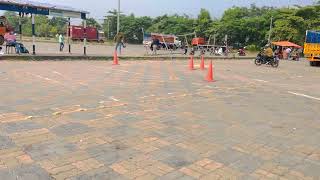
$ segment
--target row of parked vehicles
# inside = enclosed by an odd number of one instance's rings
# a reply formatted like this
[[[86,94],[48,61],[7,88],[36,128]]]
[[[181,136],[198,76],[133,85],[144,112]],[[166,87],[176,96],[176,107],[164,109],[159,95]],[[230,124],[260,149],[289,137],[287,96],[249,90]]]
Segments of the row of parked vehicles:
[[[157,50],[163,49],[170,50],[184,49],[188,49],[190,50],[190,54],[194,54],[196,51],[200,51],[201,55],[202,54],[210,53],[210,55],[227,55],[229,51],[227,45],[216,45],[208,43],[211,41],[206,42],[204,38],[200,38],[196,37],[192,39],[191,44],[188,43],[187,40],[183,41],[180,40],[178,36],[172,35],[163,34],[155,33],[144,33],[143,43],[146,47],[150,47],[152,51],[153,45],[156,44],[157,46]],[[240,52],[239,50],[239,55],[244,56],[245,52],[243,48]]]
[[[207,43],[204,38],[200,38],[196,37],[192,39],[191,44],[191,48],[188,42],[182,42],[177,36],[173,35],[167,35],[163,34],[153,33],[148,34],[144,33],[144,38],[143,45],[151,47],[153,40],[157,39],[159,43],[157,47],[159,49],[166,49],[175,50],[180,48],[185,49],[190,49],[192,54],[199,50],[201,54],[210,53],[210,55],[228,55],[229,51],[229,47],[224,42],[224,45],[220,45],[210,44],[210,39]],[[320,31],[312,31],[308,30],[306,33],[306,38],[303,49],[304,56],[310,61],[310,65],[313,66],[320,65]],[[277,67],[278,65],[278,60],[272,61],[267,61],[261,60],[261,56],[258,54],[257,60],[256,64],[258,65],[266,63],[271,63],[271,65]],[[246,56],[245,48],[240,48],[237,53],[240,56]],[[299,59],[299,56],[293,56],[292,58],[296,60]],[[277,56],[278,59],[281,58]],[[302,47],[299,48],[302,49]],[[287,46],[290,47],[292,46]]]
[[[318,31],[312,31],[308,30],[307,32],[306,30],[306,36],[303,50],[304,54],[304,55],[309,61],[311,66],[320,66],[320,32]],[[255,64],[259,66],[263,64],[267,64],[272,66],[273,67],[278,67],[279,63],[280,55],[276,53],[271,57],[268,57],[264,56],[262,50],[257,56],[255,60]],[[293,60],[299,58],[294,56]],[[295,45],[296,46],[301,49],[302,47]],[[281,42],[284,43],[290,43],[288,42]],[[290,45],[289,49],[292,46]],[[291,48],[290,51],[291,53]]]

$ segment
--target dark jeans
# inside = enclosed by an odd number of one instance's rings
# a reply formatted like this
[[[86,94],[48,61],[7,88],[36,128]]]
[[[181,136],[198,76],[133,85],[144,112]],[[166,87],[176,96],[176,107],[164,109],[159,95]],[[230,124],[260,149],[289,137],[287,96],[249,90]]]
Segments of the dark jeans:
[[[184,55],[187,55],[188,49],[189,48],[185,48],[184,51]]]
[[[15,42],[7,42],[7,45],[12,46],[16,46],[17,42],[13,41]]]
[[[60,43],[60,51],[63,51],[64,47],[64,43]]]
[[[270,62],[273,58],[274,57],[267,56],[263,56],[263,58],[265,61],[266,62]]]

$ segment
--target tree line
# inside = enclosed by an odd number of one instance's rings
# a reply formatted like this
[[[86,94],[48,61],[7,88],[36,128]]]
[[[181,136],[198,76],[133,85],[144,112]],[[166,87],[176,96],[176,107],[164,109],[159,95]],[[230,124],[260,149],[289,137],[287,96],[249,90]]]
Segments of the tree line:
[[[35,18],[36,25],[35,27],[36,35],[39,37],[53,37],[57,34],[64,33],[66,33],[67,26],[69,21],[65,18],[58,17],[54,17],[50,19],[49,17],[41,15],[36,15]],[[15,32],[19,32],[19,15],[16,13],[11,11],[7,11],[3,14],[7,19],[9,23],[14,29]],[[27,16],[25,16],[21,18],[22,30],[22,34],[25,36],[32,36],[32,25],[31,18]]]
[[[223,42],[226,34],[228,37],[228,44],[235,47],[244,46],[248,46],[252,48],[263,46],[268,42],[269,31],[271,20],[273,18],[272,25],[273,28],[271,38],[273,41],[284,40],[288,40],[301,45],[305,39],[305,30],[320,30],[320,1],[313,5],[307,6],[295,6],[286,8],[260,7],[253,5],[249,7],[233,7],[225,11],[221,18],[213,18],[206,9],[201,9],[198,16],[194,18],[187,15],[180,15],[176,14],[172,15],[164,15],[153,18],[146,16],[138,17],[133,14],[128,15],[122,14],[120,16],[121,25],[119,30],[125,34],[127,42],[132,43],[141,43],[143,39],[142,31],[169,34],[181,35],[195,32],[198,37],[203,37],[207,39],[214,36],[216,37],[216,43],[218,44]],[[67,26],[67,20],[63,18],[50,18],[38,15],[36,18],[37,25],[36,30],[38,36],[49,37],[53,37],[58,33],[62,33],[66,32]],[[87,21],[88,26],[93,26],[104,31],[107,38],[111,39],[116,35],[117,21],[117,10],[112,10],[107,12],[104,21],[100,24],[93,18],[89,18]],[[5,15],[13,27],[18,28],[18,14],[11,12],[5,12]],[[31,35],[31,18],[23,17],[23,35]],[[188,36],[189,42],[192,37]]]

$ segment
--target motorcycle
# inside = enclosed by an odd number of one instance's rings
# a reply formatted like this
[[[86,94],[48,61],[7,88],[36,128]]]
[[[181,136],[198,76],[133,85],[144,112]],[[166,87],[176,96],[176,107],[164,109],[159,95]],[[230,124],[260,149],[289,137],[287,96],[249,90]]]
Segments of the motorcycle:
[[[261,64],[271,65],[273,67],[277,68],[279,65],[279,58],[277,56],[269,57],[271,58],[267,58],[261,54],[263,53],[261,51],[257,56],[255,60],[255,64],[258,66],[263,65]]]

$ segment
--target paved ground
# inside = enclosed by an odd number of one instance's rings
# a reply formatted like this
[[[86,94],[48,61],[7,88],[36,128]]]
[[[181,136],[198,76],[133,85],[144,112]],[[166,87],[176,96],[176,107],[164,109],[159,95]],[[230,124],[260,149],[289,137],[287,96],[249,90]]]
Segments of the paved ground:
[[[279,69],[263,66],[257,67],[250,61],[215,61],[216,83],[208,83],[203,80],[206,73],[200,70],[192,71],[188,70],[186,61],[181,62],[122,61],[120,66],[111,66],[111,62],[80,61],[70,62],[14,62],[2,61],[0,68],[0,179],[73,179],[209,179],[241,179],[245,180],[256,179],[320,179],[320,131],[319,115],[320,101],[319,68],[312,68],[305,62],[281,62]]]
[[[58,43],[46,42],[37,42],[36,50],[37,54],[47,54],[52,55],[56,54],[61,55],[65,55],[69,54],[68,51],[68,46],[66,43],[64,50],[64,52],[59,52],[59,45]],[[88,43],[87,48],[87,54],[90,55],[97,55],[112,56],[113,54],[114,46],[112,46],[104,44],[92,43]],[[143,45],[129,45],[129,47],[124,49],[123,48],[122,55],[133,56],[142,56],[147,53]],[[79,42],[77,43],[73,43],[71,49],[73,55],[83,55],[83,44]],[[32,50],[32,42],[25,42],[24,44],[27,46],[28,50]],[[169,55],[169,52],[165,53]]]

